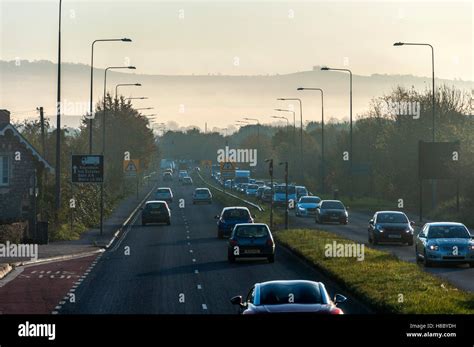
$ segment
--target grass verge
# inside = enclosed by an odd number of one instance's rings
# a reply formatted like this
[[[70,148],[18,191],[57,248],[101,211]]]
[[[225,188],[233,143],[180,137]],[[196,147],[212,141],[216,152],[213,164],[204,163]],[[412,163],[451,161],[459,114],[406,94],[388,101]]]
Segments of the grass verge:
[[[330,276],[378,312],[383,313],[424,314],[474,314],[474,294],[457,289],[448,283],[420,269],[418,265],[400,260],[388,253],[366,247],[364,261],[359,261],[355,258],[341,257],[325,257],[325,249],[327,244],[333,244],[333,241],[343,244],[354,242],[329,232],[309,229],[293,229],[276,232],[275,237],[279,242],[307,260],[316,267]]]

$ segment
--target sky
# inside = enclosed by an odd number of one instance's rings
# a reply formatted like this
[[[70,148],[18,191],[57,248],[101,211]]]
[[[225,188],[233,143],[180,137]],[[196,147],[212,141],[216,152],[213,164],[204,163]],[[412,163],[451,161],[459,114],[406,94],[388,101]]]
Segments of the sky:
[[[472,64],[474,60],[473,29],[474,6],[472,1],[425,1],[419,2],[397,1],[344,2],[316,1],[189,1],[185,2],[145,1],[83,1],[63,0],[62,61],[90,64],[91,43],[94,39],[130,37],[133,43],[97,43],[95,53],[95,66],[100,67],[115,65],[132,64],[137,66],[137,72],[149,74],[217,74],[240,75],[279,74],[308,70],[314,65],[321,65],[350,67],[355,74],[366,75],[377,73],[429,76],[431,72],[429,47],[392,47],[393,41],[430,42],[435,48],[437,78],[474,80]],[[46,1],[0,0],[0,60],[24,59],[57,61],[57,31],[58,1]]]

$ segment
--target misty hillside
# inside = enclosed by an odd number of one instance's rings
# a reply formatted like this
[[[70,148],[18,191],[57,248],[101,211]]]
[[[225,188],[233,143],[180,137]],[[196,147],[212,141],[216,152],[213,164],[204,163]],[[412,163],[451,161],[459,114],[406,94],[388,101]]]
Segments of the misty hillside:
[[[209,129],[226,126],[245,116],[259,118],[264,124],[275,120],[269,116],[278,114],[273,108],[288,108],[290,102],[276,101],[277,97],[299,97],[303,99],[303,109],[304,121],[320,119],[320,98],[318,93],[309,91],[297,92],[296,87],[319,87],[325,90],[325,114],[327,118],[348,118],[349,108],[349,78],[347,74],[320,70],[315,66],[313,70],[282,75],[240,76],[208,75],[169,76],[165,75],[148,75],[138,67],[135,73],[123,73],[108,71],[108,90],[113,92],[117,83],[142,83],[143,87],[122,87],[119,92],[127,96],[147,96],[150,100],[138,100],[133,103],[137,107],[152,107],[156,109],[144,113],[158,113],[160,122],[174,121],[183,126],[195,125],[203,129],[206,121]],[[35,109],[39,106],[44,106],[46,115],[53,115],[56,96],[56,65],[48,61],[20,61],[20,63],[0,61],[0,107],[12,111],[13,120],[18,121],[24,118],[36,116]],[[431,81],[429,77],[417,77],[410,75],[380,75],[362,76],[353,74],[353,87],[354,115],[363,113],[368,107],[372,98],[388,93],[397,85],[419,89],[431,88]],[[80,114],[88,110],[90,78],[90,67],[86,65],[63,63],[62,68],[62,97],[65,117],[63,124],[67,126],[77,126]],[[103,94],[103,69],[96,69],[94,75],[94,99],[96,103]],[[468,91],[473,86],[471,81],[436,80],[437,85],[446,84]],[[292,122],[292,115],[279,113],[289,117]],[[352,67],[354,73],[357,69]]]

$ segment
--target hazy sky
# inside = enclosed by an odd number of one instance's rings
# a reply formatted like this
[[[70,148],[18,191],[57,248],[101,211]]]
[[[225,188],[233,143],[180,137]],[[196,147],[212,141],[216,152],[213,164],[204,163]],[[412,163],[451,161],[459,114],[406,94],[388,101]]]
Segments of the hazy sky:
[[[139,73],[162,74],[200,74],[217,73],[237,75],[286,73],[311,69],[312,65],[349,66],[355,74],[369,75],[373,73],[431,75],[430,52],[427,47],[392,47],[394,41],[428,42],[434,45],[436,56],[436,74],[439,78],[473,80],[473,1],[374,2],[284,1],[208,1],[167,2],[161,1],[84,1],[63,0],[63,61],[90,64],[90,44],[94,39],[103,38],[130,37],[133,43],[101,43],[96,45],[95,66],[100,67],[130,63],[137,66]],[[57,61],[57,1],[44,1],[0,0],[1,8],[0,60],[20,59]]]

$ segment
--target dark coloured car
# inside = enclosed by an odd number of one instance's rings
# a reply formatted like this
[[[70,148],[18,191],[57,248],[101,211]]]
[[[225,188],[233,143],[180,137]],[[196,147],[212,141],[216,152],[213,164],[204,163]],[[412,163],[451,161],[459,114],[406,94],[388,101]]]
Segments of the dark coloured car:
[[[234,228],[228,243],[228,262],[233,263],[236,259],[248,257],[262,257],[267,258],[269,262],[273,263],[275,259],[275,245],[272,234],[268,226],[262,223],[246,223],[242,224],[237,224]]]
[[[369,222],[368,227],[368,239],[369,243],[376,244],[380,242],[396,242],[405,243],[411,246],[413,243],[414,222],[409,220],[405,213],[398,211],[377,211]]]
[[[171,173],[172,172],[164,172],[163,175],[163,181],[173,181],[173,177]]]
[[[193,185],[193,181],[191,177],[187,176],[185,177],[183,177],[181,181],[182,183],[182,185]]]
[[[337,294],[332,301],[323,283],[303,280],[291,280],[289,281],[272,281],[255,284],[250,290],[245,300],[240,296],[232,297],[231,303],[239,306],[239,310],[241,314],[339,314],[344,314],[343,310],[336,306],[348,300],[343,295]]]
[[[341,201],[337,200],[321,200],[320,204],[316,210],[316,214],[315,219],[316,223],[327,223],[327,222],[343,224],[348,224],[348,213],[344,205]]]
[[[458,264],[467,263],[470,267],[474,267],[474,241],[472,236],[466,226],[462,223],[446,222],[437,222],[435,223],[429,223],[425,224],[420,232],[416,237],[415,244],[415,253],[417,261],[423,261],[424,265],[428,267],[434,264],[447,263],[451,263]]]
[[[271,202],[273,193],[272,192],[272,188],[268,187],[265,187],[261,195],[261,200],[264,202]]]
[[[143,227],[144,226],[150,223],[164,223],[170,226],[171,222],[171,212],[166,202],[164,201],[147,201],[142,209],[141,218]]]
[[[217,237],[222,238],[231,234],[235,225],[243,223],[253,223],[254,221],[247,207],[233,206],[235,207],[226,207],[222,210],[220,215],[216,215],[215,218],[218,219],[217,226]]]

